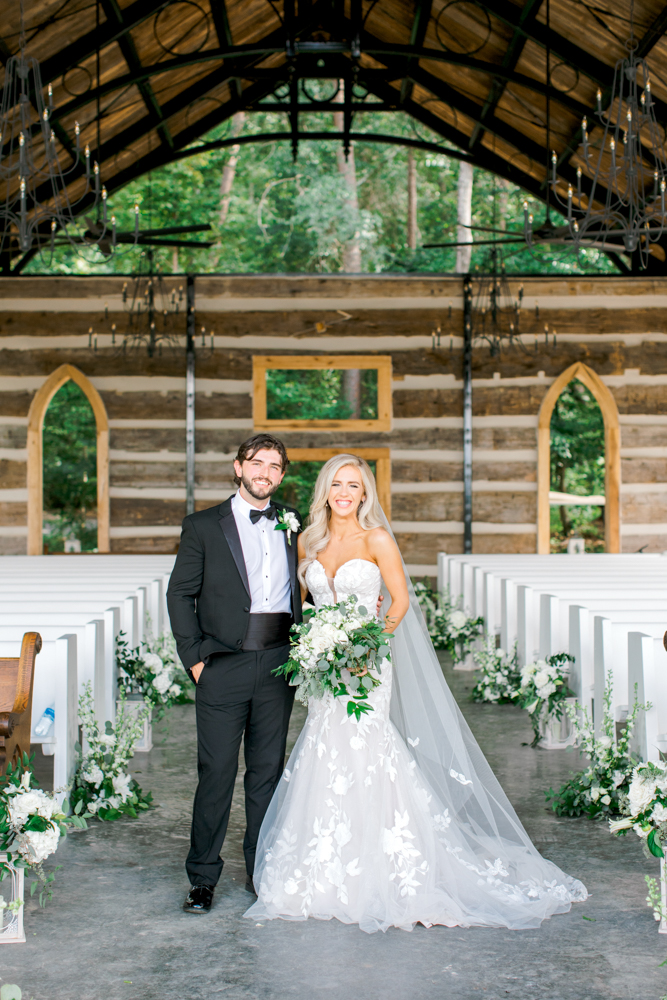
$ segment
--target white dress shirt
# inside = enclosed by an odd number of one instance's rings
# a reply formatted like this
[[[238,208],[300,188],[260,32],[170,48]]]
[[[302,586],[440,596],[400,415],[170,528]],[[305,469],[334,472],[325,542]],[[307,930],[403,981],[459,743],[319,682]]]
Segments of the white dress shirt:
[[[277,521],[261,517],[254,525],[250,519],[251,511],[258,509],[250,504],[237,492],[232,501],[232,509],[241,542],[251,596],[251,613],[291,613],[291,588],[284,530],[275,530]],[[269,498],[262,509],[271,504]]]

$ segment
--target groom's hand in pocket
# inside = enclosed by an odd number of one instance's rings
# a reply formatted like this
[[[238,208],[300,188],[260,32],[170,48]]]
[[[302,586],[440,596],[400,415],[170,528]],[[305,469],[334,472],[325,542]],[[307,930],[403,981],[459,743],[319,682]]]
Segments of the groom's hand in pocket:
[[[195,665],[191,668],[191,672],[194,680],[197,685],[200,677],[205,665],[203,660]]]

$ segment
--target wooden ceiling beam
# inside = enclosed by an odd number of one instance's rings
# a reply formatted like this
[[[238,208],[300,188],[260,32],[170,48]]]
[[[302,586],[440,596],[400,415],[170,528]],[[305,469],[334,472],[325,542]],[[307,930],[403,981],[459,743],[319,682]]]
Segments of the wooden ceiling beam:
[[[141,64],[134,41],[130,33],[125,30],[123,14],[116,0],[101,0],[101,6],[104,11],[107,22],[115,31],[119,32],[118,44],[124,59],[131,73],[137,73],[141,68]],[[138,89],[151,120],[151,126],[155,127],[162,139],[169,147],[173,148],[173,140],[169,128],[165,123],[161,107],[149,81],[145,80],[137,83]]]
[[[232,34],[227,9],[226,0],[212,0],[211,5],[211,12],[220,48],[233,49],[234,47]],[[237,98],[241,98],[242,90],[241,79],[236,76],[233,80],[233,85]]]
[[[667,26],[667,5],[655,19],[639,41],[636,52],[639,58],[645,58],[647,53],[652,49],[659,37],[663,35]],[[578,125],[569,138],[565,148],[558,158],[557,170],[561,171],[564,164],[568,164],[571,158],[579,148],[583,140],[582,128]],[[608,107],[611,100],[611,86],[609,83],[603,90],[601,102],[603,107]],[[591,122],[595,122],[596,109],[589,107],[585,113]],[[653,158],[647,149],[646,156],[653,164]]]
[[[74,42],[62,49],[58,53],[41,63],[42,80],[44,84],[55,81],[73,67],[93,56],[100,49],[105,48],[169,5],[173,0],[137,0],[123,10],[123,27],[114,29],[106,21]]]
[[[226,66],[216,68],[213,72],[202,78],[160,107],[165,120],[180,112],[215,88],[227,82],[230,78],[230,70]],[[150,122],[151,117],[148,113],[140,119],[102,144],[100,152],[100,166],[103,172],[105,164],[142,137],[154,127]],[[205,116],[196,125],[177,134],[174,138],[173,148],[181,148],[209,130],[213,125],[206,124],[210,116]],[[276,85],[272,80],[255,85],[258,93],[262,98],[270,94]],[[37,191],[38,201],[50,197],[48,184],[43,184]],[[108,191],[115,190],[114,176],[104,179]],[[83,173],[81,165],[78,171],[73,175],[70,183]],[[268,41],[274,41],[279,32],[274,32]],[[236,100],[233,104],[236,110],[242,110]],[[80,205],[82,212],[87,200]],[[234,68],[243,70],[243,65]]]
[[[607,65],[587,51],[535,19],[529,26],[520,27],[520,8],[510,0],[475,0],[490,14],[515,30],[519,31],[543,49],[550,48],[551,52],[563,62],[592,81],[603,90],[611,86],[614,74],[614,67]],[[667,104],[655,97],[653,101],[657,116],[662,121],[667,122]],[[560,99],[562,94],[552,95]],[[653,38],[651,48],[657,39]],[[664,17],[664,11],[659,17]]]
[[[495,76],[480,116],[480,122],[476,123],[469,141],[469,148],[473,149],[481,143],[485,131],[484,126],[486,121],[492,119],[508,83],[508,78]],[[502,60],[502,68],[510,73],[515,70],[523,52],[527,38],[523,31],[516,27]],[[543,0],[526,0],[519,16],[519,22],[520,28],[529,27],[535,20]]]
[[[410,45],[413,49],[422,47],[424,42],[431,15],[432,5],[432,0],[416,0],[415,11],[411,32]],[[414,59],[409,57],[406,67],[406,73],[401,84],[400,99],[401,104],[411,97],[413,85],[410,75],[410,69]]]

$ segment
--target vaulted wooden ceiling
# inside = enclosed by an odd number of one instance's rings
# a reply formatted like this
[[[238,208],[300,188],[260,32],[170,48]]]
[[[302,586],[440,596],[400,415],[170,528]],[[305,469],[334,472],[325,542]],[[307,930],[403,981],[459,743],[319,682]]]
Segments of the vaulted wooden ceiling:
[[[285,111],[285,133],[296,151],[299,140],[323,135],[308,130],[308,110],[344,110],[345,143],[360,133],[354,122],[359,111],[404,111],[441,138],[434,146],[427,132],[413,144],[451,152],[520,185],[543,200],[548,149],[556,149],[562,182],[574,181],[583,115],[593,120],[598,87],[608,99],[616,61],[627,52],[632,0],[97,0],[25,0],[27,52],[40,60],[44,87],[52,83],[55,109],[51,116],[63,167],[73,166],[75,122],[80,122],[82,145],[89,143],[109,193],[151,169],[189,154],[201,137],[240,110]],[[648,57],[658,121],[667,125],[667,0],[635,0],[632,11],[639,54]],[[20,16],[18,0],[0,0],[0,59],[4,65],[19,48]],[[338,103],[312,101],[307,82],[318,77],[342,81]],[[81,187],[83,156],[71,177]],[[547,140],[547,90],[550,95],[549,135]],[[666,264],[657,260],[651,266],[662,273]],[[547,85],[547,50],[551,72]]]

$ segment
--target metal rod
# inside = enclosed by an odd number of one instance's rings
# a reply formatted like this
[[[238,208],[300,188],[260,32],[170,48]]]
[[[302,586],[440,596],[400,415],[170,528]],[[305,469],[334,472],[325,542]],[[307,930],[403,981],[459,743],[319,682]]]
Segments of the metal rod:
[[[464,313],[463,387],[463,472],[464,498],[463,511],[464,533],[464,553],[472,553],[472,389],[472,281],[468,273],[464,278],[463,291]]]
[[[194,513],[195,509],[195,278],[194,274],[187,274],[186,357],[186,515]]]

